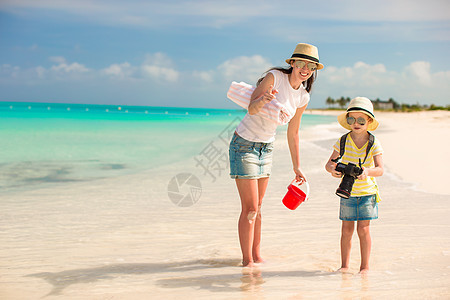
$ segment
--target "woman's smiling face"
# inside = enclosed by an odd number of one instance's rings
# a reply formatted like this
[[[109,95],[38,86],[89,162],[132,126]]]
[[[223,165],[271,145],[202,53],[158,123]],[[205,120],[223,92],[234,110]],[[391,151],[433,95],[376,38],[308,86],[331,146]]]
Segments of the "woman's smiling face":
[[[311,77],[314,72],[317,68],[316,64],[309,61],[301,60],[295,60],[291,61],[291,65],[293,69],[293,72],[299,76],[302,82],[305,81]]]

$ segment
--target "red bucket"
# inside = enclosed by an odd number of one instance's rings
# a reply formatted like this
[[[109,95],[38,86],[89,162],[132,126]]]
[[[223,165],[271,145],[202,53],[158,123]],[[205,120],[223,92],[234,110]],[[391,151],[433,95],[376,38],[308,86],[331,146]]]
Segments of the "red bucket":
[[[288,191],[281,202],[288,208],[292,210],[295,210],[300,204],[306,200],[307,200],[309,193],[309,185],[306,181],[301,185],[305,184],[306,188],[306,194],[302,189],[301,191],[300,186],[294,179],[288,187]]]

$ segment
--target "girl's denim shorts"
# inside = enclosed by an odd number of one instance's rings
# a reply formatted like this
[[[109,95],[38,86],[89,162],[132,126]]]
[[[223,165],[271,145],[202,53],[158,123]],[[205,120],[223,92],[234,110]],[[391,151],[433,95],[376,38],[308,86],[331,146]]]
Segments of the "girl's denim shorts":
[[[257,179],[270,176],[272,163],[273,149],[273,143],[253,142],[246,140],[235,133],[230,143],[229,151],[230,165],[230,176],[234,179],[238,178],[241,179]]]
[[[346,221],[350,221],[369,220],[378,219],[378,204],[376,200],[376,195],[368,195],[366,196],[350,197],[349,199],[341,198],[340,203],[340,220]]]

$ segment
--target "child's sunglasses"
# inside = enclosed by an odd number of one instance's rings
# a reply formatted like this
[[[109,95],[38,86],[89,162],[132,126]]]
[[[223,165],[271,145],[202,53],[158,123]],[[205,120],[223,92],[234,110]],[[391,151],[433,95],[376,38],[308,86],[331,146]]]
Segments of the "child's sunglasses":
[[[354,117],[347,117],[347,119],[346,119],[348,124],[351,125],[352,125],[356,122],[361,125],[365,125],[367,121],[366,120],[366,119],[362,117],[358,117],[356,120]]]
[[[300,68],[301,69],[306,65],[309,70],[311,71],[315,71],[317,68],[317,64],[310,62],[308,63],[304,61],[297,60],[295,63],[296,67]]]

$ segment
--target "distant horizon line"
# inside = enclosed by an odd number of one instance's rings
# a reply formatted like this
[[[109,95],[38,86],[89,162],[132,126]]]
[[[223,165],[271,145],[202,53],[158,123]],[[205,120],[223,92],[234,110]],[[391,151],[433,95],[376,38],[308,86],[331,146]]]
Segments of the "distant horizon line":
[[[147,105],[131,104],[133,105],[125,104],[106,104],[90,103],[56,102],[19,101],[6,101],[0,100],[0,106],[6,107],[9,106],[13,106],[17,105],[22,107],[36,105],[42,106],[49,105],[47,106],[55,105],[60,107],[63,106],[74,106],[78,107],[83,106],[109,107],[122,108],[133,108],[131,107],[140,108],[145,108],[168,109],[188,109],[211,110],[216,110],[239,111],[246,110],[242,108],[223,108],[201,107],[194,107],[172,106],[157,106]]]

